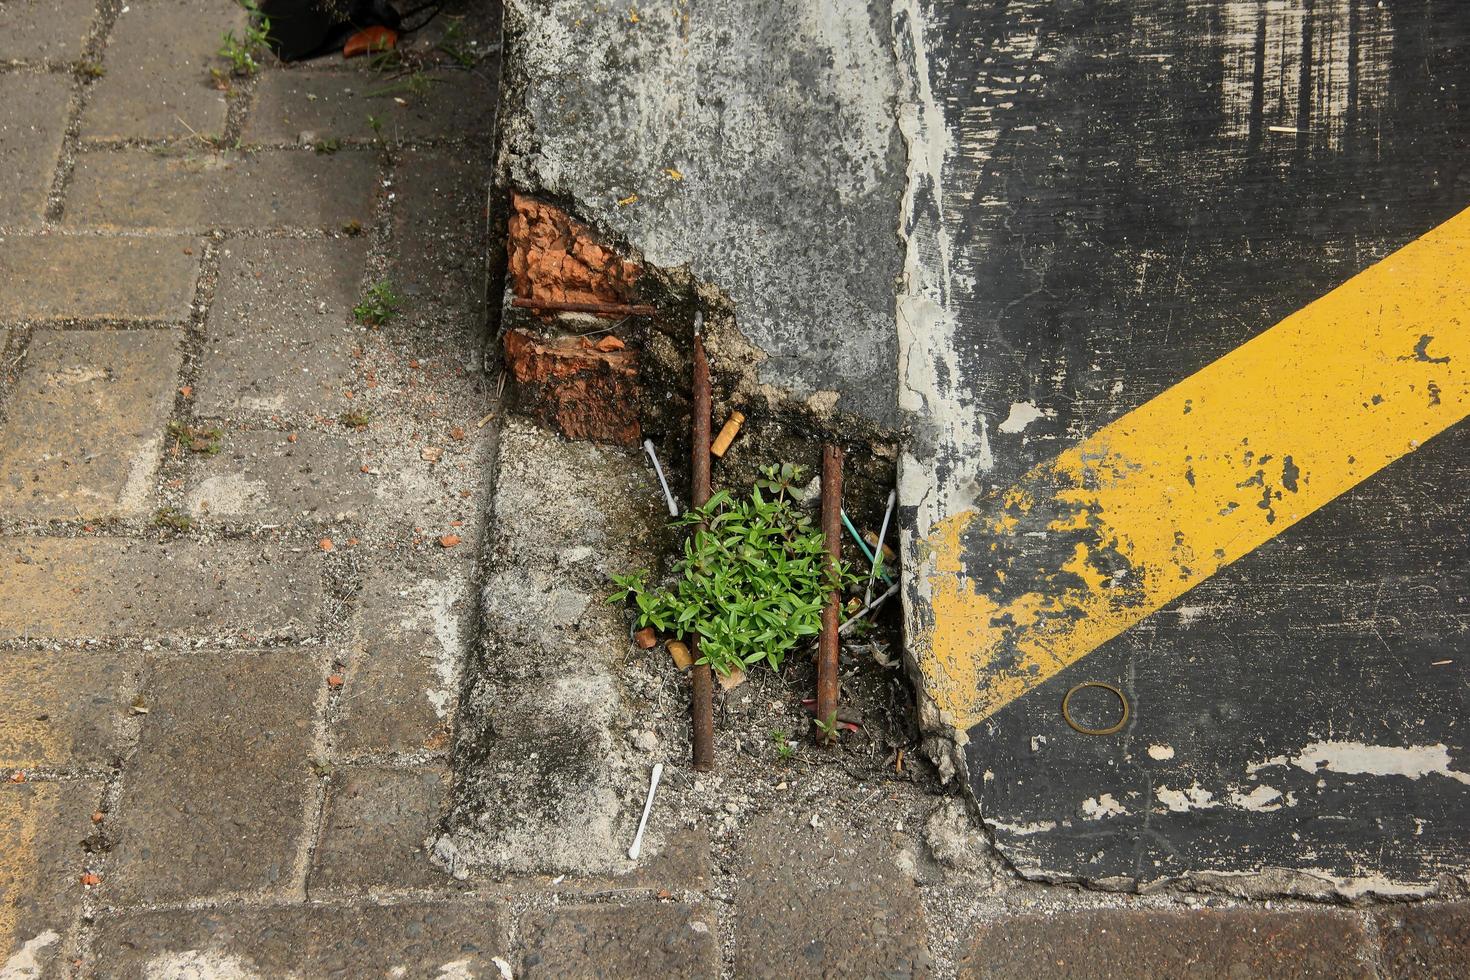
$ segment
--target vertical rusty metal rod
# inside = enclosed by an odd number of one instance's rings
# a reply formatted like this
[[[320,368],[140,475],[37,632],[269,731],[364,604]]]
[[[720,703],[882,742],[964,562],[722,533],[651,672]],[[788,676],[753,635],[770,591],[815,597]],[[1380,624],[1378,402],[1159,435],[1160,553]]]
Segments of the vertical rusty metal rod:
[[[708,362],[702,339],[703,313],[698,313],[695,319],[693,349],[692,481],[691,495],[693,507],[703,506],[711,497],[711,388]],[[711,771],[715,765],[713,738],[713,679],[710,665],[696,663],[692,668],[692,721],[693,767],[696,771]],[[695,660],[699,657],[697,634],[690,634],[688,643]]]
[[[824,725],[835,721],[839,694],[838,672],[839,666],[839,648],[838,625],[840,601],[839,591],[835,589],[830,592],[822,613],[819,639],[816,716]],[[833,568],[840,561],[843,463],[843,450],[836,445],[824,444],[822,455],[821,494],[821,523],[824,542]]]

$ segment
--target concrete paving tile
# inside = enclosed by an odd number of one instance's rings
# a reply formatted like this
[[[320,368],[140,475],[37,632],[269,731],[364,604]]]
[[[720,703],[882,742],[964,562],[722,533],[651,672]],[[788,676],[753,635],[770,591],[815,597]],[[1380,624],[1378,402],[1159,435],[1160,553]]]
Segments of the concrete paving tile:
[[[372,487],[373,476],[361,472],[360,457],[345,438],[313,432],[248,431],[224,430],[216,455],[190,454],[185,502],[191,516],[283,522],[304,518],[321,521],[333,520],[339,515],[358,518],[370,510],[375,499]]]
[[[0,75],[0,172],[6,175],[6,192],[0,196],[0,227],[35,228],[41,223],[62,146],[72,85],[71,78],[61,75],[9,72]]]
[[[484,148],[446,148],[406,151],[397,169],[398,181],[392,247],[392,277],[405,297],[404,314],[424,322],[449,319],[471,326],[478,325],[483,317],[486,285],[486,213],[490,167]]]
[[[328,792],[323,833],[314,853],[313,872],[309,884],[313,896],[322,891],[349,892],[383,889],[456,887],[457,881],[430,863],[424,844],[429,836],[448,791],[448,769],[431,768],[400,770],[352,767],[334,771]]]
[[[115,828],[119,841],[114,853],[108,897],[125,901],[177,901],[227,893],[278,893],[289,887],[305,824],[305,802],[314,789],[310,758],[315,703],[324,681],[314,655],[307,650],[287,649],[256,653],[223,654],[195,652],[150,658],[141,695],[147,708],[137,751],[126,770]]]
[[[80,56],[96,11],[96,0],[9,0],[0,10],[0,61],[41,61],[62,62],[74,60]]]
[[[114,759],[116,730],[119,722],[128,714],[130,697],[136,683],[137,661],[133,654],[106,651],[62,651],[37,652],[17,651],[0,654],[0,769],[79,765],[98,767],[108,765]]]
[[[150,912],[106,918],[99,926],[90,975],[109,980],[142,980],[161,976],[388,977],[416,980],[443,977],[500,978],[492,958],[507,956],[503,913],[495,903],[417,901],[399,904],[340,907],[309,905],[272,908]]]
[[[835,824],[811,829],[803,818],[772,814],[760,818],[744,830],[737,860],[736,910],[737,922],[735,973],[741,977],[832,976],[888,976],[921,977],[931,975],[922,904],[912,879],[898,870],[894,849],[880,838],[859,835]]]
[[[114,23],[102,60],[107,73],[91,86],[81,124],[81,138],[99,140],[146,139],[197,134],[216,135],[223,132],[227,110],[226,94],[215,86],[209,69],[225,67],[226,62],[217,55],[226,29],[240,36],[247,17],[240,6],[206,0],[149,0],[126,4]]]
[[[4,540],[0,552],[0,641],[23,638],[58,640],[214,637],[250,642],[266,637],[299,635],[313,630],[323,599],[318,556],[288,552],[274,545],[244,540],[198,543],[21,537]]]
[[[360,280],[366,265],[366,242],[358,239],[268,241],[260,239],[236,239],[227,243],[222,253],[219,282],[207,322],[204,350],[197,386],[197,410],[206,415],[221,415],[242,409],[266,412],[289,412],[337,415],[352,405],[343,394],[356,374],[352,352],[363,329],[354,324],[352,308],[360,299]]]
[[[382,138],[392,141],[435,136],[456,137],[484,136],[493,131],[494,115],[491,84],[483,77],[465,72],[430,72],[415,74],[412,82],[354,72],[274,71],[263,74],[256,88],[255,102],[243,132],[244,141],[271,143],[309,141],[341,137],[366,139],[376,135],[368,120],[370,115],[380,121]]]
[[[0,239],[0,280],[8,283],[0,298],[0,319],[100,318],[155,321],[183,321],[190,315],[204,242],[193,238],[92,237],[56,235],[16,235]]]
[[[8,420],[0,434],[0,514],[12,518],[49,519],[83,519],[138,516],[145,511],[176,387],[180,357],[177,331],[64,331],[45,329],[34,331],[27,358],[9,404]]]
[[[215,153],[127,148],[115,150],[93,150],[79,154],[67,197],[64,219],[67,224],[125,228],[232,228],[337,229],[350,221],[371,224],[378,163],[372,151],[344,150],[328,156],[305,150]]]
[[[101,784],[89,781],[47,782],[0,783],[0,886],[0,975],[8,977],[53,977],[52,968],[84,895],[81,877],[87,866],[81,842],[94,831],[90,816],[98,807],[102,793]],[[23,972],[20,965],[29,961],[36,972]]]
[[[333,738],[336,755],[349,756],[366,753],[409,752],[446,747],[459,696],[459,674],[474,621],[473,561],[457,560],[430,571],[378,566],[358,597],[357,639],[345,680]]]
[[[655,976],[718,977],[721,967],[716,920],[713,914],[687,905],[672,903],[639,903],[620,905],[562,906],[550,912],[535,911],[522,918],[521,933],[524,950],[519,977],[642,977]]]
[[[1381,950],[1380,961],[1388,976],[1448,978],[1470,976],[1470,902],[1394,906],[1381,911],[1374,917]]]
[[[1342,911],[1272,912],[1239,909],[1178,912],[1131,909],[1061,911],[1053,914],[1002,916],[979,925],[956,972],[962,978],[1031,978],[1039,976],[1063,976],[1086,980],[1125,976],[1235,978],[1373,977],[1374,973],[1366,958],[1365,937],[1359,917]]]

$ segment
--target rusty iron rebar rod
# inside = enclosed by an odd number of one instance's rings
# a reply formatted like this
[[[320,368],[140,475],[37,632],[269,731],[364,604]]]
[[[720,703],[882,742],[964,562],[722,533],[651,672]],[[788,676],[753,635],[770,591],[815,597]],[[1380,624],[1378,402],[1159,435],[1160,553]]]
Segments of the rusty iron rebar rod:
[[[656,312],[655,306],[639,304],[589,303],[565,301],[563,302],[541,301],[519,297],[514,297],[511,302],[513,307],[555,312],[575,312],[614,316],[653,316]]]
[[[707,503],[711,494],[711,388],[708,362],[702,339],[702,313],[696,314],[693,345],[693,399],[691,489],[692,507],[699,507]],[[713,738],[713,679],[710,665],[695,663],[692,669],[692,721],[693,767],[696,771],[711,771],[715,765]],[[698,660],[698,636],[692,633],[688,639],[692,655]]]
[[[822,612],[818,654],[816,717],[824,726],[834,723],[838,705],[839,689],[838,679],[839,653],[838,623],[840,599],[839,591],[834,589],[829,594]],[[836,445],[824,444],[822,455],[821,494],[821,520],[822,532],[829,560],[834,568],[840,560],[843,462],[843,450]],[[830,740],[830,731],[823,730]]]

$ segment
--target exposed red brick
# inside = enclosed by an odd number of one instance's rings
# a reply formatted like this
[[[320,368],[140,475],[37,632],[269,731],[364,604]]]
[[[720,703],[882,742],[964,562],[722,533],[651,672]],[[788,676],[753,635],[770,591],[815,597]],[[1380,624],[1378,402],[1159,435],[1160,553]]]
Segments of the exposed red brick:
[[[600,242],[591,230],[568,216],[562,209],[525,195],[512,194],[512,215],[508,224],[509,249],[508,270],[514,293],[518,298],[550,303],[628,303],[641,270],[637,264],[624,259]]]
[[[570,438],[635,445],[641,440],[638,403],[638,364],[636,350],[601,351],[575,337],[548,339],[514,328],[504,335],[505,362],[516,385],[514,393],[520,406]]]

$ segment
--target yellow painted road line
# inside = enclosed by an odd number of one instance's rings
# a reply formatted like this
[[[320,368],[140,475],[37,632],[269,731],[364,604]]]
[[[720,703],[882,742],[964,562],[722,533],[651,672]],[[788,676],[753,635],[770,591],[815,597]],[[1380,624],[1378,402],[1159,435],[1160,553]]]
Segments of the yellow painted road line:
[[[1470,216],[1467,210],[1020,479],[1012,488],[932,527],[920,554],[929,564],[917,572],[928,580],[934,620],[916,645],[930,694],[958,728],[967,729],[1470,414]]]

